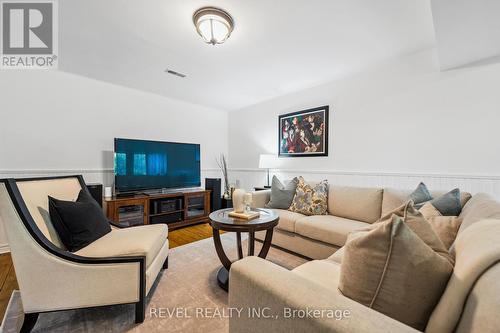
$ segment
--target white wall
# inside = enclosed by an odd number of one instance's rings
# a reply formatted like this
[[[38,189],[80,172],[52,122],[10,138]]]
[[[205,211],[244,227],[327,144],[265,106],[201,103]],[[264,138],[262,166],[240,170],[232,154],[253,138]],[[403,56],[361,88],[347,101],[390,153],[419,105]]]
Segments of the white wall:
[[[29,71],[3,71],[0,75],[0,87],[1,101],[0,118],[3,124],[0,134],[0,170],[37,169],[101,169],[112,168],[113,137],[119,137],[200,143],[202,147],[202,168],[216,168],[214,157],[227,150],[227,112],[212,109],[167,98],[58,71]]]
[[[282,159],[282,169],[295,170],[299,173],[309,172],[318,176],[338,174],[387,175],[393,177],[420,176],[435,174],[442,176],[463,175],[457,178],[473,178],[478,175],[483,179],[496,181],[500,173],[500,132],[497,127],[500,122],[500,63],[444,72],[439,71],[434,50],[429,50],[376,67],[342,80],[275,99],[236,111],[229,114],[229,162],[234,171],[232,177],[240,180],[243,186],[248,188],[264,183],[264,174],[256,171],[259,153],[277,153],[277,115],[327,104],[330,105],[330,149],[328,157],[297,158]],[[243,172],[253,168],[253,173]],[[398,185],[396,180],[390,180],[394,185]],[[452,180],[441,186],[451,185]],[[500,195],[500,183],[497,190]]]
[[[265,183],[265,173],[257,169],[259,154],[277,152],[277,119],[279,114],[330,104],[330,157],[282,159],[282,169],[275,172],[284,177],[302,173],[309,179],[329,178],[332,183],[374,186],[412,187],[422,178],[434,189],[446,189],[456,185],[470,192],[485,191],[500,197],[500,134],[498,130],[500,98],[500,63],[444,72],[439,72],[434,49],[388,63],[339,81],[278,98],[233,112],[227,113],[61,72],[31,71],[1,71],[0,79],[0,177],[73,173],[83,173],[87,182],[99,181],[109,184],[111,178],[113,137],[123,137],[194,142],[202,143],[202,171],[206,176],[219,175],[214,158],[221,152],[228,152],[232,181],[239,180],[242,186],[248,188]],[[0,249],[6,238],[0,230]]]
[[[227,153],[227,112],[178,101],[156,95],[58,71],[40,71],[34,70],[16,71],[0,72],[0,178],[53,174],[82,173],[88,183],[98,181],[109,185],[112,180],[113,157],[113,138],[117,137],[200,143],[202,158],[202,176],[217,174],[215,159],[220,153]],[[0,230],[0,250],[6,242],[5,235]]]

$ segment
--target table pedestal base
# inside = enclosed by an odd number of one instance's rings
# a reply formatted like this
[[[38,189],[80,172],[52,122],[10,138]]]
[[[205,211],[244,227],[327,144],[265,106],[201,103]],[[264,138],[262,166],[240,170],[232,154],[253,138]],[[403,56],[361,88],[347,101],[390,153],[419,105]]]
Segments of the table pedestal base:
[[[279,216],[271,210],[261,209],[257,209],[262,213],[259,217],[250,221],[239,220],[229,217],[228,215],[232,209],[223,209],[211,213],[209,217],[213,232],[213,238],[216,252],[223,266],[218,269],[217,276],[218,285],[224,290],[228,292],[229,276],[229,272],[233,263],[226,254],[223,247],[220,235],[220,231],[232,232],[236,232],[237,254],[240,261],[243,257],[243,253],[241,233],[249,233],[248,256],[253,256],[255,248],[254,244],[255,240],[255,232],[266,230],[265,238],[261,249],[259,252],[258,257],[265,259],[270,249],[273,233],[273,228],[278,224]]]
[[[223,266],[221,266],[218,271],[217,274],[217,280],[218,284],[223,290],[228,291],[229,273],[227,269]]]

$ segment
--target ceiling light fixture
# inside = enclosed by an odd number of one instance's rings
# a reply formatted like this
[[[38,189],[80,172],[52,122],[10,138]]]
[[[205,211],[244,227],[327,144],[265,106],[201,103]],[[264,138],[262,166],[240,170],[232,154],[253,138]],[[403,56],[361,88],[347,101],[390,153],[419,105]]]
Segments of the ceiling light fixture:
[[[193,15],[193,22],[199,35],[201,36],[206,43],[214,45],[224,43],[229,37],[234,28],[234,22],[231,16],[225,11],[221,9],[213,7],[204,7],[197,10]]]

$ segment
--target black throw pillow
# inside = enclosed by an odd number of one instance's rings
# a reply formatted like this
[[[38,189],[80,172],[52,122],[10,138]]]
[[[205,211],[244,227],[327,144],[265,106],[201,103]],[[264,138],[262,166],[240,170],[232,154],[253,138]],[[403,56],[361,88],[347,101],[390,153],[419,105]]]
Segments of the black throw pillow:
[[[86,192],[81,190],[76,201],[65,201],[56,199],[49,196],[49,212],[52,223],[62,242],[69,251],[73,252],[77,251],[110,232],[111,228],[109,223],[102,210],[95,200]]]

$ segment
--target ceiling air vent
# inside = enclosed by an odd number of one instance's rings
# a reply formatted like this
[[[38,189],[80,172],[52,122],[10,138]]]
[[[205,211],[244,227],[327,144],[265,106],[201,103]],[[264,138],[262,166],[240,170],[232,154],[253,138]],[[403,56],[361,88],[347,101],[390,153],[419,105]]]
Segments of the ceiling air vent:
[[[173,75],[183,78],[187,77],[186,76],[186,75],[170,69],[166,69],[165,72],[169,74]]]

